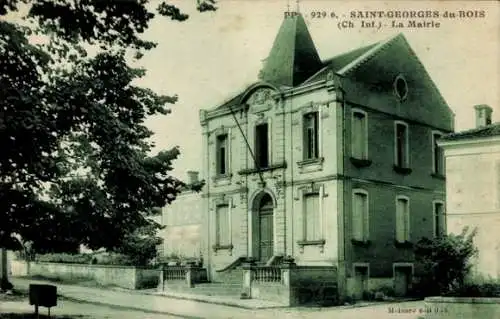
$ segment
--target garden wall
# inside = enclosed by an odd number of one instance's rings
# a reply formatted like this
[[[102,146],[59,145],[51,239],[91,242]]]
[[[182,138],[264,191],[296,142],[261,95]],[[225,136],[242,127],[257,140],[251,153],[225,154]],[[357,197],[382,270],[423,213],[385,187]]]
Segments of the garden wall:
[[[460,297],[429,297],[425,299],[425,319],[456,318],[470,318],[493,319],[500,318],[500,298],[482,298]]]
[[[78,264],[39,262],[30,262],[27,273],[28,276],[41,276],[48,278],[71,281],[93,281],[101,285],[108,285],[131,289],[151,288],[157,286],[160,270],[143,268],[128,266],[104,265]],[[23,267],[19,265],[16,266],[20,273],[15,273],[13,268],[13,276],[19,275],[23,275]],[[26,263],[17,261],[17,263]]]

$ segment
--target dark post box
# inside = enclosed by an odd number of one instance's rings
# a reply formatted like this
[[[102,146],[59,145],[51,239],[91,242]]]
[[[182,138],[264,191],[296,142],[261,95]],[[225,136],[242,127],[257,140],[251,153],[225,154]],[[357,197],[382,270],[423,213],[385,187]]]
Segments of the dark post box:
[[[41,284],[29,284],[29,301],[30,305],[35,305],[35,314],[39,315],[38,314],[38,307],[40,306],[49,308],[49,317],[50,315],[50,308],[57,305],[57,287],[53,285]]]

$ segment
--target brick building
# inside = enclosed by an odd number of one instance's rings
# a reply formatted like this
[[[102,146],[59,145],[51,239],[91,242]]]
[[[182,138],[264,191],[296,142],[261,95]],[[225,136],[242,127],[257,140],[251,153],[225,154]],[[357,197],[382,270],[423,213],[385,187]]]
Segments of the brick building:
[[[402,33],[384,41],[350,51],[327,60],[320,58],[301,15],[284,19],[268,57],[255,83],[220,105],[200,112],[203,140],[203,177],[207,182],[201,195],[203,203],[202,226],[202,250],[210,278],[216,281],[221,271],[244,257],[253,257],[263,264],[271,265],[281,256],[292,256],[298,266],[335,266],[338,273],[338,285],[340,293],[359,295],[365,290],[381,285],[393,285],[398,293],[405,294],[418,268],[413,261],[412,244],[424,236],[430,237],[441,231],[439,220],[444,212],[445,186],[442,155],[436,144],[437,137],[453,131],[454,116]]]

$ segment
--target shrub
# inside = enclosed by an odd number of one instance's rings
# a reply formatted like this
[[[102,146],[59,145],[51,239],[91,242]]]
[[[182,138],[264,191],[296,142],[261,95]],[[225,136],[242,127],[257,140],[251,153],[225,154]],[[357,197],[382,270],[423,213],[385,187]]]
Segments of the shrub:
[[[149,226],[140,228],[127,236],[120,246],[115,249],[115,252],[128,257],[127,258],[133,266],[149,266],[157,256],[157,247],[163,242],[162,238],[156,236],[156,229],[151,225]]]
[[[366,301],[373,301],[375,298],[375,292],[373,291],[363,291],[363,294],[362,299]]]
[[[56,253],[51,254],[47,254],[37,255],[35,260],[41,262],[63,263],[76,264],[85,264],[108,265],[115,265],[130,266],[134,265],[132,260],[127,256],[121,254],[113,253],[100,253],[76,254]]]
[[[384,285],[386,286],[382,286],[377,289],[377,292],[380,292],[384,294],[384,296],[389,297],[393,297],[395,296],[395,292],[393,287],[388,285]]]
[[[86,264],[90,263],[92,259],[92,255],[88,254],[77,254],[55,253],[51,253],[49,254],[44,254],[36,256],[35,260],[41,262],[66,263],[70,263],[75,264],[75,263],[82,264]]]
[[[469,233],[468,227],[465,227],[460,235],[445,235],[432,239],[423,238],[415,245],[415,254],[417,262],[421,262],[423,266],[423,275],[418,283],[414,286],[414,293],[421,297],[432,295],[443,295],[455,291],[459,291],[464,287],[466,278],[469,274],[471,266],[470,259],[478,252],[473,243],[476,229]]]
[[[445,296],[462,297],[500,297],[500,282],[491,280],[489,281],[481,282],[477,281],[473,282],[466,282],[463,286],[459,288],[444,294]]]
[[[374,300],[378,301],[382,301],[386,299],[386,295],[381,291],[376,291],[374,295]]]

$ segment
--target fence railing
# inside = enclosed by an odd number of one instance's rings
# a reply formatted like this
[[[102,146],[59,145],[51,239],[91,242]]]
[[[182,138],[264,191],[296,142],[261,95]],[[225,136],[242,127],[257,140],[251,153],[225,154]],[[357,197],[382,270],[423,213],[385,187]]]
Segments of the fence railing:
[[[163,269],[163,274],[164,280],[168,281],[171,280],[185,280],[186,278],[186,268],[182,266],[164,266]]]
[[[255,275],[254,279],[255,281],[264,282],[275,282],[280,283],[282,279],[282,271],[280,267],[266,266],[259,266],[255,267]]]

